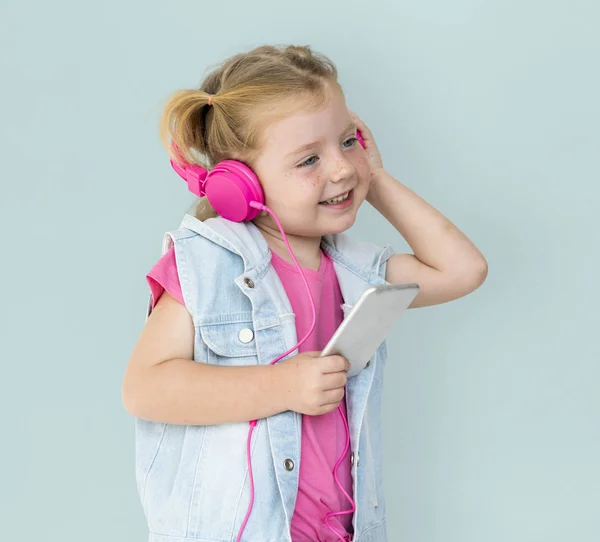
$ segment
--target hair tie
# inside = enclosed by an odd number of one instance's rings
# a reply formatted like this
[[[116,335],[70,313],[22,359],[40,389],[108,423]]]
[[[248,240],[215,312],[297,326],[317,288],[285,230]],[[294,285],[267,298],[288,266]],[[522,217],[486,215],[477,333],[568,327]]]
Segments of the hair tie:
[[[208,105],[210,106],[214,105],[213,104],[212,100],[214,95],[210,94],[209,93],[208,100]]]

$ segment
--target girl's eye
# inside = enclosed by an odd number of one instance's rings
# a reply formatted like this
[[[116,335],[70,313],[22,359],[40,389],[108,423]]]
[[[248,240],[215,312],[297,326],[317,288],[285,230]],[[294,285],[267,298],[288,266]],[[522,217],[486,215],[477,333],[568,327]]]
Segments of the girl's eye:
[[[345,147],[348,148],[355,144],[358,140],[357,137],[355,137],[353,136],[345,141],[344,144],[345,145],[349,143],[350,144]]]
[[[297,166],[298,167],[307,167],[315,164],[318,159],[318,157],[316,156],[312,156]],[[353,146],[358,141],[357,137],[353,136],[344,141],[343,146],[345,148],[349,148]]]
[[[298,167],[305,167],[315,164],[318,157],[316,156],[312,156],[297,166]]]

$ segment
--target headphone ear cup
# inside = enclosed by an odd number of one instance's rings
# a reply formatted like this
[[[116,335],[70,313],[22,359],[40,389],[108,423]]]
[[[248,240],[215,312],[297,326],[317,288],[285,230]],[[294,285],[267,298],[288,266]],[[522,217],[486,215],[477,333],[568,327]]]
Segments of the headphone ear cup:
[[[365,148],[365,144],[364,139],[360,130],[357,130],[357,134],[356,136],[360,145],[364,148]]]
[[[234,160],[224,160],[216,165],[209,173],[205,181],[204,190],[210,204],[220,216],[235,222],[240,222],[252,220],[259,214],[260,210],[250,206],[251,201],[264,206],[264,194],[258,178],[251,168],[241,162]]]

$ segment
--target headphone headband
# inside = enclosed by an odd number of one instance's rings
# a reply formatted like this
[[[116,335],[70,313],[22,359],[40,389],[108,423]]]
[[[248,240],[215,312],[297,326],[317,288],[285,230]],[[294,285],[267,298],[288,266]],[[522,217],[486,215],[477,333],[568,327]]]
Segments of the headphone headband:
[[[205,193],[204,186],[208,172],[203,167],[194,164],[190,164],[183,166],[172,159],[169,161],[174,169],[186,182],[190,191],[202,197]]]

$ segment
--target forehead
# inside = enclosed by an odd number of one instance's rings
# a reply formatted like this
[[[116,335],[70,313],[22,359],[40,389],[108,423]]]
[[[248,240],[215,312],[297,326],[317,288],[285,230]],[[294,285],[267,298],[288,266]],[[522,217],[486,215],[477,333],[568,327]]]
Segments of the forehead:
[[[330,88],[323,98],[307,95],[303,97],[294,97],[280,102],[272,107],[270,115],[268,112],[260,129],[260,143],[264,150],[277,146],[281,148],[298,145],[308,139],[317,139],[331,129],[337,133],[340,129],[339,125],[345,126],[350,118],[343,93],[340,88]]]

